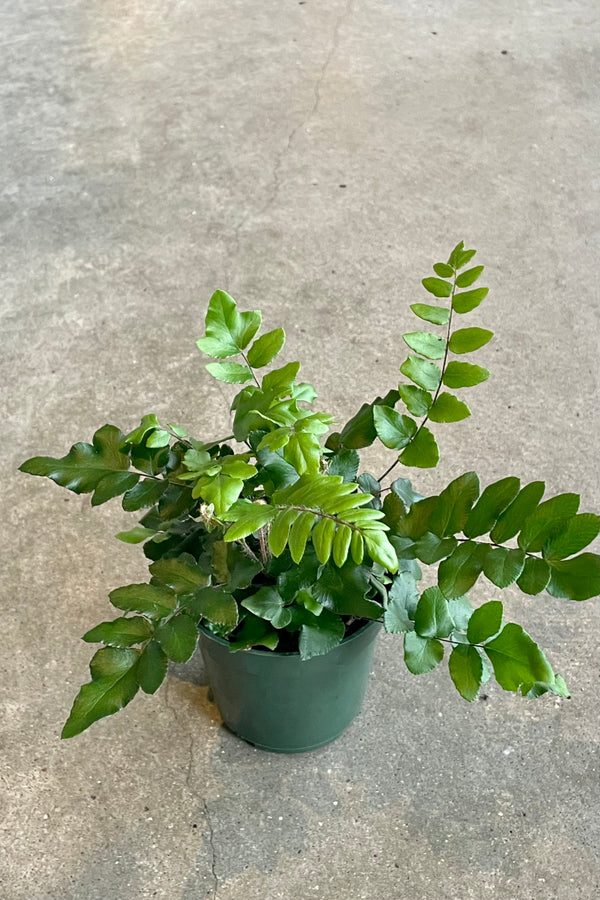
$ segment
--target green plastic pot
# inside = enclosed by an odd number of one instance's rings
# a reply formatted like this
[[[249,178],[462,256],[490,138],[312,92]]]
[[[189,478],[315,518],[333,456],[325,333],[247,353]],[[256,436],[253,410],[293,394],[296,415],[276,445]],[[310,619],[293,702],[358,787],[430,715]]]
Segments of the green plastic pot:
[[[335,740],[351,723],[360,711],[367,686],[376,638],[381,626],[376,622],[369,622],[326,654],[302,662],[298,652],[281,653],[265,650],[230,651],[228,642],[200,628],[200,646],[213,696],[226,726],[237,735],[260,749],[283,753],[298,753],[317,749]]]

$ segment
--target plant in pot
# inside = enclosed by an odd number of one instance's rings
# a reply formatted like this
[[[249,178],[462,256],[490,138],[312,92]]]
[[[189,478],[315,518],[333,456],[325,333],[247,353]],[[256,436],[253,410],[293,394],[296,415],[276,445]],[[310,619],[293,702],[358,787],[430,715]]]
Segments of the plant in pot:
[[[90,660],[91,680],[80,689],[61,736],[71,737],[128,704],[139,690],[154,694],[166,676],[168,661],[187,662],[200,643],[213,693],[226,726],[261,748],[289,752],[312,749],[335,739],[359,712],[378,629],[402,635],[405,665],[414,675],[430,672],[447,656],[450,677],[462,697],[471,702],[492,674],[503,689],[532,698],[548,693],[568,698],[568,687],[530,635],[517,623],[505,621],[500,600],[474,605],[468,594],[481,577],[501,589],[515,584],[524,592],[581,601],[600,594],[599,556],[584,550],[599,533],[599,516],[578,512],[580,497],[572,492],[544,499],[545,485],[539,481],[523,485],[512,475],[482,488],[474,471],[459,475],[436,496],[420,496],[407,478],[391,476],[395,467],[435,468],[440,455],[431,425],[457,422],[471,415],[467,404],[453,393],[483,382],[490,373],[464,358],[492,339],[490,330],[462,326],[461,319],[483,301],[489,289],[476,286],[484,266],[469,266],[475,253],[460,242],[422,283],[431,300],[410,307],[430,328],[402,335],[411,352],[399,368],[405,380],[385,395],[365,403],[340,432],[330,433],[333,416],[314,409],[315,390],[299,379],[299,362],[272,367],[286,340],[281,327],[259,335],[261,313],[239,311],[230,295],[218,290],[210,300],[199,348],[213,360],[206,368],[219,381],[241,386],[232,403],[232,433],[220,439],[191,437],[185,429],[148,415],[127,435],[111,424],[98,429],[91,443],[76,443],[64,458],[34,457],[20,466],[23,472],[47,477],[76,493],[91,493],[94,507],[120,495],[125,511],[146,510],[137,526],[116,536],[129,543],[143,543],[150,570],[150,582],[115,588],[109,598],[121,615],[89,630],[83,640],[104,645]],[[395,455],[381,477],[360,471],[359,451],[378,440]],[[421,591],[422,566],[437,568],[437,583]]]

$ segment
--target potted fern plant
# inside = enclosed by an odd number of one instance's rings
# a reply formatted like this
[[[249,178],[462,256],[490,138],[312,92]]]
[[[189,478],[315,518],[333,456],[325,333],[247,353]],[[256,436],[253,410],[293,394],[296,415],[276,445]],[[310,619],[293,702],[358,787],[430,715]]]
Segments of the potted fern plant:
[[[584,550],[599,534],[600,517],[579,511],[580,496],[572,492],[544,499],[545,485],[509,476],[482,488],[475,472],[460,474],[437,495],[422,497],[396,467],[433,468],[440,457],[432,426],[461,421],[471,413],[457,393],[487,380],[489,371],[464,359],[492,339],[490,330],[462,326],[462,318],[484,301],[489,289],[476,285],[484,266],[469,266],[476,252],[459,243],[422,283],[431,300],[410,307],[427,328],[403,335],[410,352],[400,367],[404,380],[385,395],[365,403],[341,431],[330,433],[334,417],[314,408],[315,390],[299,379],[299,362],[272,366],[286,341],[281,327],[260,334],[261,313],[239,310],[230,295],[218,290],[210,300],[200,349],[214,360],[205,367],[218,381],[241,386],[233,399],[231,435],[195,438],[179,425],[162,423],[150,413],[127,435],[111,424],[98,429],[91,443],[76,443],[64,458],[34,457],[21,465],[23,472],[46,477],[76,493],[90,493],[93,506],[121,496],[124,510],[144,513],[136,526],[116,536],[129,543],[142,543],[150,568],[150,582],[117,587],[109,596],[119,615],[88,630],[83,640],[103,645],[91,659],[91,681],[81,688],[61,735],[67,739],[128,704],[139,690],[154,694],[166,676],[168,661],[187,662],[200,642],[214,695],[228,727],[261,748],[289,752],[313,749],[335,739],[360,711],[377,630],[402,634],[405,665],[414,675],[430,672],[447,656],[450,677],[462,697],[471,702],[492,674],[503,689],[534,698],[549,692],[567,698],[568,687],[530,635],[517,623],[507,622],[499,599],[475,605],[468,594],[481,577],[501,589],[515,584],[525,593],[581,601],[600,594],[599,556]],[[380,477],[360,470],[359,451],[377,440],[392,453],[390,465]],[[437,584],[420,591],[423,566],[437,568]]]

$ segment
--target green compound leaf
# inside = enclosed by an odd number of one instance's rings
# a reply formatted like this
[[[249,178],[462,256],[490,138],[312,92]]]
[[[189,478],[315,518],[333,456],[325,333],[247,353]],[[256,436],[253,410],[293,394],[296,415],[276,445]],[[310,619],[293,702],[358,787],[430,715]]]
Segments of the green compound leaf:
[[[459,288],[463,288],[468,287],[474,283],[480,276],[484,270],[484,266],[476,266],[458,275],[456,279],[456,286]]]
[[[516,535],[523,526],[525,521],[535,509],[544,493],[545,487],[544,482],[538,481],[529,484],[523,487],[515,499],[499,517],[490,534],[492,541],[499,543],[503,543]]]
[[[489,292],[489,288],[480,288],[469,291],[465,291],[454,295],[452,306],[455,312],[461,314],[467,313],[478,307],[485,298]]]
[[[254,342],[247,355],[249,365],[254,368],[261,368],[268,365],[277,357],[284,345],[285,341],[285,333],[282,328],[278,328],[264,334]]]
[[[545,589],[548,584],[550,577],[550,569],[547,562],[536,557],[526,557],[522,572],[517,580],[517,584],[522,591],[529,595],[536,595]]]
[[[128,704],[136,694],[139,688],[136,671],[139,655],[138,650],[108,647],[98,650],[90,662],[92,682],[82,686],[75,700],[69,717],[62,731],[61,738],[66,739],[79,734],[94,722],[116,712]]]
[[[515,477],[507,477],[491,484],[485,488],[466,521],[464,532],[467,537],[472,538],[488,533],[495,525],[499,517],[514,499],[519,492],[520,480]]]
[[[434,272],[439,276],[443,278],[448,278],[453,276],[454,270],[452,266],[445,263],[437,263],[433,265]]]
[[[535,510],[529,515],[518,536],[518,544],[521,549],[533,552],[538,552],[542,550],[546,542],[562,532],[567,520],[571,518],[577,513],[580,501],[579,495],[572,493],[564,493],[556,496],[539,504]]]
[[[485,545],[476,543],[472,541],[468,541],[459,545],[452,555],[441,562],[438,571],[438,584],[443,594],[448,598],[455,598],[466,593],[475,583],[483,568],[484,561],[489,548]]]
[[[429,392],[416,386],[400,384],[398,388],[398,391],[409,412],[413,415],[418,417],[422,417],[426,416],[432,403],[432,398]]]
[[[233,629],[238,623],[238,609],[236,601],[230,592],[222,587],[207,587],[205,588],[198,588],[184,598],[186,607],[196,616],[207,619],[210,623]]]
[[[146,618],[138,616],[132,617],[121,617],[115,620],[102,623],[85,633],[82,640],[92,643],[102,643],[109,646],[126,648],[149,639],[153,633],[153,626]]]
[[[330,458],[328,469],[328,474],[341,476],[344,482],[354,482],[357,478],[360,459],[358,453],[354,450],[348,449],[339,451]]]
[[[467,630],[467,637],[470,643],[476,644],[482,643],[495,636],[500,630],[502,626],[503,604],[498,601],[489,601],[473,611],[470,617]]]
[[[157,533],[152,529],[147,528],[141,525],[138,525],[127,531],[120,532],[115,535],[117,539],[125,543],[134,544],[142,543]]]
[[[216,291],[211,298],[205,319],[206,333],[205,337],[197,341],[197,345],[204,353],[215,358],[227,358],[238,354],[247,347],[260,327],[261,321],[261,313],[254,311],[239,313],[232,297],[223,291]]]
[[[442,660],[444,653],[444,649],[442,643],[436,639],[424,638],[413,631],[405,633],[404,640],[404,659],[407,667],[411,673],[417,675],[426,673],[433,670]]]
[[[600,530],[600,517],[594,514],[579,514],[568,520],[559,533],[555,534],[547,540],[542,549],[543,557],[549,560],[559,560],[574,555],[590,544],[596,537]]]
[[[488,379],[490,375],[489,371],[482,367],[467,363],[451,361],[448,365],[443,375],[443,383],[450,388],[455,389],[477,385]]]
[[[209,574],[199,565],[191,554],[183,554],[178,557],[164,558],[156,561],[150,565],[150,571],[153,577],[153,583],[159,582],[165,585],[179,595],[193,591],[198,587],[203,587],[208,585],[210,578]]]
[[[67,455],[57,459],[50,457],[35,457],[28,460],[19,467],[20,471],[35,475],[48,477],[56,483],[75,493],[87,493],[100,489],[103,479],[126,471],[129,467],[129,457],[119,450],[123,437],[119,429],[111,425],[105,425],[94,433],[92,444],[80,442],[73,445]],[[134,482],[118,482],[123,488],[122,492],[132,487]],[[109,496],[117,496],[108,489]],[[108,496],[97,502],[104,502]]]
[[[492,583],[501,588],[504,588],[515,582],[522,572],[525,564],[525,552],[519,549],[508,549],[500,547],[490,549],[484,561],[483,571],[485,575]]]
[[[265,647],[270,650],[275,650],[279,641],[279,636],[277,630],[266,620],[261,619],[249,613],[243,621],[236,633],[234,640],[230,642],[229,649],[232,652],[248,649],[258,646]]]
[[[485,329],[474,327],[454,331],[449,340],[449,347],[450,351],[456,354],[462,354],[474,351],[488,343],[493,336],[493,332]]]
[[[150,507],[157,503],[167,488],[169,482],[147,478],[141,480],[124,494],[122,502],[122,506],[125,511],[137,511],[138,509]]]
[[[477,648],[462,644],[454,647],[449,658],[449,669],[451,678],[456,688],[463,698],[470,702],[474,701],[477,697],[483,680],[483,662]]]
[[[480,486],[478,476],[473,472],[468,472],[455,479],[440,493],[438,503],[429,520],[428,530],[441,537],[452,535],[462,531],[474,502],[479,495]]]
[[[435,391],[439,386],[442,375],[440,368],[435,363],[429,362],[419,357],[410,355],[400,367],[400,372],[420,387],[429,391]]]
[[[437,587],[429,587],[422,595],[418,602],[414,619],[414,626],[417,633],[426,638],[444,638],[449,636],[455,628],[455,624],[450,614],[447,600]]]
[[[274,586],[263,586],[255,593],[243,600],[241,605],[260,618],[270,621],[278,629],[284,628],[291,622],[292,614],[288,608],[285,608],[284,601],[280,594]]]
[[[277,513],[275,508],[266,504],[254,503],[246,499],[238,501],[226,511],[226,519],[233,522],[225,534],[224,541],[231,542],[245,538],[262,528],[274,518]]]
[[[469,408],[466,404],[447,392],[443,392],[437,398],[429,411],[429,419],[434,422],[446,423],[460,421],[470,416],[471,412]]]
[[[439,449],[432,433],[425,427],[421,427],[409,446],[406,447],[399,456],[399,460],[406,466],[422,468],[434,468],[437,464],[439,460]]]
[[[145,614],[152,618],[160,618],[166,615],[176,607],[176,595],[170,588],[143,583],[120,587],[109,593],[110,602],[116,607],[125,611],[131,611]]]
[[[139,659],[137,669],[137,676],[139,685],[144,692],[148,694],[154,694],[163,682],[167,672],[168,658],[158,643],[154,640],[149,642],[143,651]]]
[[[341,642],[345,633],[345,626],[343,621],[339,616],[332,613],[327,610],[323,610],[318,617],[314,616],[307,622],[302,625],[299,640],[299,648],[301,660],[307,660],[327,653]]]
[[[410,306],[411,309],[415,314],[418,317],[433,324],[444,325],[448,323],[450,316],[450,310],[444,307],[418,303]]]
[[[251,371],[248,366],[232,362],[224,363],[212,363],[205,366],[208,372],[217,380],[225,383],[234,384],[242,384],[252,380],[253,376]]]
[[[183,612],[156,628],[155,638],[168,658],[177,663],[182,663],[188,661],[195,651],[198,638],[198,631],[195,621],[189,616]]]
[[[416,423],[408,416],[401,415],[395,410],[386,406],[378,405],[373,408],[373,419],[377,435],[384,445],[390,449],[399,450],[407,446],[417,429]]]
[[[446,298],[451,296],[452,292],[452,284],[440,278],[429,277],[422,280],[422,284],[428,292],[439,298]]]
[[[445,339],[437,335],[425,332],[412,332],[403,334],[403,338],[406,344],[413,350],[428,359],[435,360],[444,358],[446,350],[446,343]]]
[[[547,659],[538,646],[522,627],[513,623],[505,625],[500,634],[485,646],[485,651],[493,666],[496,679],[505,690],[516,691],[524,684],[531,684],[537,682],[554,682],[554,673]]]
[[[394,578],[389,594],[388,604],[384,614],[384,628],[389,633],[403,633],[414,630],[414,615],[419,599],[415,577],[408,570],[397,574]]]
[[[550,567],[550,580],[547,586],[547,591],[554,597],[580,601],[600,595],[600,558],[594,553],[585,553],[571,559],[563,560],[547,560]]]

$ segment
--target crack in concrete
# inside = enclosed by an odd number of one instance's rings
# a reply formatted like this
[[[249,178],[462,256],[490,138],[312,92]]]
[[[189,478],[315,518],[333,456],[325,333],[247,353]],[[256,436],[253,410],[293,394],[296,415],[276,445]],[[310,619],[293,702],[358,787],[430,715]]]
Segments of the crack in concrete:
[[[347,0],[344,10],[335,23],[329,49],[313,88],[314,98],[313,104],[308,112],[289,134],[285,146],[277,154],[273,168],[272,181],[272,188],[265,203],[254,216],[250,212],[234,227],[234,247],[233,258],[238,256],[240,244],[240,233],[246,224],[254,217],[260,217],[274,204],[281,188],[280,172],[285,158],[291,149],[297,134],[301,129],[306,128],[311,120],[318,112],[322,98],[321,89],[331,63],[340,43],[340,32],[343,25],[353,12],[354,0]]]
[[[208,806],[205,799],[203,803],[204,816],[209,830],[209,843],[211,850],[211,870],[214,884],[213,891],[213,898],[216,900],[219,885],[219,881],[216,869],[216,857],[217,859],[214,837],[214,831]]]
[[[217,856],[214,837],[214,830],[206,799],[198,793],[191,783],[194,765],[195,749],[195,741],[192,731],[182,723],[175,707],[170,704],[169,697],[169,680],[166,681],[164,694],[166,707],[173,716],[177,724],[186,734],[189,740],[188,755],[189,753],[187,773],[185,779],[185,784],[189,794],[201,802],[204,816],[208,826],[209,836],[208,841],[211,855],[210,866],[213,882],[212,896],[216,900],[219,885],[219,881],[216,869]]]

